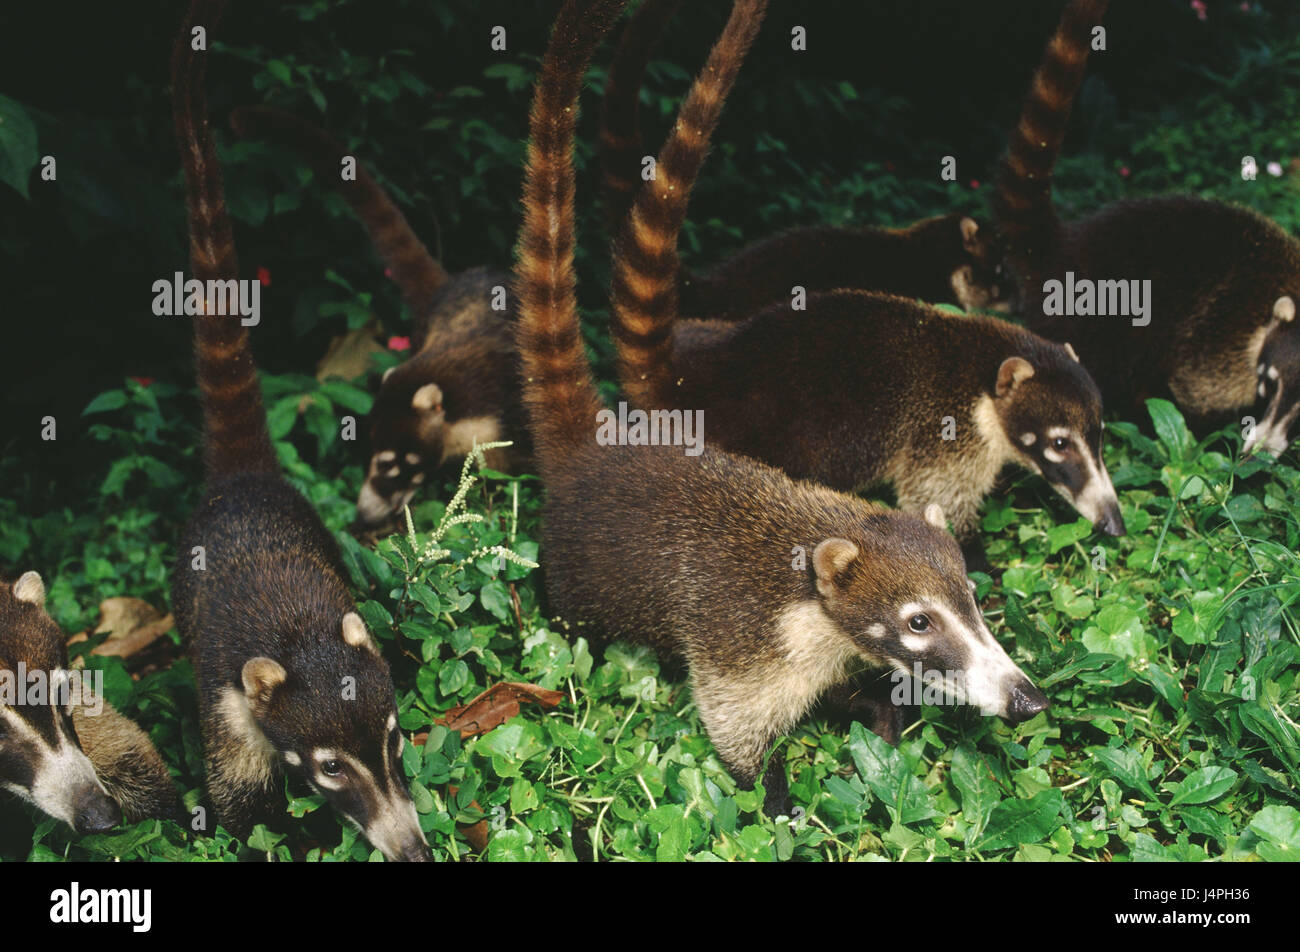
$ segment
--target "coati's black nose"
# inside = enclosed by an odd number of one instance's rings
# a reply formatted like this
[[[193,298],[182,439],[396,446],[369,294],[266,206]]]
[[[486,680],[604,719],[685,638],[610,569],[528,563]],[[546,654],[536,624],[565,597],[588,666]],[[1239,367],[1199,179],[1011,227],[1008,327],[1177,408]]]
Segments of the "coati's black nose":
[[[1109,507],[1095,525],[1107,535],[1115,537],[1126,535],[1126,527],[1118,506],[1116,504]]]
[[[75,813],[74,827],[77,833],[82,835],[107,832],[119,824],[123,818],[119,806],[99,790],[92,788],[80,798]]]
[[[1010,724],[1018,724],[1031,718],[1048,708],[1049,702],[1045,695],[1027,681],[1023,684],[1013,689],[1007,705],[1007,710],[1005,718]]]
[[[433,862],[432,852],[423,839],[413,838],[404,844],[400,858],[402,862]]]

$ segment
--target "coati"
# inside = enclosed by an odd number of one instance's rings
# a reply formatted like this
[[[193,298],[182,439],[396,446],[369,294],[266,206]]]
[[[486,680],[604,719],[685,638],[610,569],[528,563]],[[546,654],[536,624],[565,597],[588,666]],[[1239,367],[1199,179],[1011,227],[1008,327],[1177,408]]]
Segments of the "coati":
[[[0,693],[0,786],[71,826],[79,834],[106,832],[122,821],[133,823],[150,818],[179,818],[179,799],[168,769],[146,734],[101,697],[91,697],[87,686],[73,684],[63,632],[45,610],[45,586],[39,574],[30,570],[14,582],[0,582],[0,671],[11,686],[26,693],[26,682],[36,673],[45,685],[39,702],[7,703]]]
[[[960,551],[935,506],[922,519],[792,479],[772,467],[707,446],[695,457],[674,446],[601,445],[594,436],[603,407],[588,365],[577,310],[574,268],[575,229],[573,152],[579,92],[595,46],[611,25],[626,0],[566,0],[555,24],[535,87],[525,174],[524,213],[515,269],[524,392],[539,470],[546,488],[542,538],[548,595],[553,609],[570,621],[589,624],[601,638],[634,638],[685,660],[701,720],[730,773],[743,786],[758,780],[766,751],[782,733],[794,726],[822,693],[864,666],[909,673],[913,664],[949,673],[955,698],[1017,723],[1047,708],[1047,701],[993,639],[975,603]],[[703,72],[724,93],[765,12],[765,0],[738,0]],[[782,759],[778,751],[770,756],[764,782],[769,812],[789,806]],[[680,126],[697,133],[707,103],[697,88],[682,111]],[[896,738],[892,705],[872,728]]]
[[[1219,425],[1252,409],[1260,422],[1246,448],[1282,452],[1291,441],[1300,415],[1300,367],[1293,358],[1297,350],[1296,302],[1300,297],[1300,243],[1271,221],[1248,209],[1192,197],[1154,197],[1115,202],[1076,222],[1061,222],[1051,200],[1051,181],[1072,105],[1084,75],[1093,32],[1107,9],[1107,0],[1070,0],[1037,70],[999,171],[995,207],[998,229],[1006,241],[1008,263],[1018,283],[1023,314],[1033,329],[1055,340],[1070,340],[1101,387],[1109,409],[1139,410],[1142,397],[1171,396],[1196,428]],[[1105,299],[1109,316],[1064,316],[1048,298],[1059,289],[1048,282],[1067,282]],[[1131,317],[1130,282],[1147,282],[1143,316]]]
[[[999,249],[975,219],[957,212],[926,219],[904,228],[810,226],[792,229],[754,243],[700,275],[680,267],[677,276],[678,313],[692,319],[741,320],[777,300],[788,300],[795,284],[810,292],[843,288],[873,290],[971,309],[1007,310],[1009,282],[1003,277]],[[611,234],[617,235],[642,183],[643,144],[639,121],[639,96],[649,57],[681,0],[645,0],[628,21],[608,73],[604,96],[599,151],[603,173],[604,207]]]
[[[895,488],[900,508],[917,513],[936,502],[952,520],[958,538],[977,556],[978,507],[1006,463],[1016,463],[1039,474],[1108,535],[1123,535],[1124,523],[1101,453],[1101,401],[1095,384],[1068,347],[1051,343],[1015,325],[988,316],[948,314],[904,298],[865,291],[841,290],[810,295],[805,311],[794,311],[789,301],[773,303],[741,323],[672,337],[676,303],[677,239],[690,196],[725,98],[716,80],[701,94],[693,88],[657,161],[657,178],[638,193],[614,252],[611,318],[624,389],[637,406],[699,414],[714,444],[780,468],[789,475],[848,491],[888,481]]]
[[[391,860],[431,860],[404,778],[400,755],[403,744],[389,669],[349,597],[337,545],[306,500],[282,479],[268,433],[247,329],[235,317],[221,316],[210,297],[194,321],[195,363],[204,416],[205,495],[183,534],[171,581],[173,612],[188,644],[197,682],[207,781],[219,821],[238,838],[245,840],[256,823],[270,821],[282,807],[282,772],[286,768],[309,782]],[[238,265],[215,147],[208,124],[204,90],[205,54],[191,50],[191,27],[203,25],[211,39],[224,8],[224,0],[194,0],[172,52],[173,114],[187,187],[191,268],[199,281],[237,281]]]
[[[369,417],[370,454],[367,475],[357,502],[358,521],[367,527],[386,524],[412,498],[425,479],[467,455],[475,443],[512,440],[513,447],[488,451],[488,463],[499,470],[515,471],[526,464],[529,452],[517,387],[518,369],[513,340],[514,304],[507,275],[481,266],[450,275],[423,245],[397,206],[361,164],[356,164],[354,180],[342,179],[340,161],[349,152],[319,128],[293,115],[265,107],[245,107],[232,113],[231,126],[240,137],[271,140],[293,147],[309,160],[319,180],[329,184],[347,200],[398,285],[415,322],[411,357],[385,373]]]

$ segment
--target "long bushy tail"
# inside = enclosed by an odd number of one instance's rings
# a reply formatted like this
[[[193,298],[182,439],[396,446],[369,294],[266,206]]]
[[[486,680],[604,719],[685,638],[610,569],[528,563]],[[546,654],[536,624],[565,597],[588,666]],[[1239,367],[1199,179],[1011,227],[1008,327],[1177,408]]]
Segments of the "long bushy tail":
[[[603,206],[610,234],[617,235],[641,185],[642,139],[639,117],[640,93],[649,60],[667,24],[680,4],[680,0],[643,0],[624,28],[618,47],[609,69],[604,93],[598,153],[602,168]]]
[[[413,317],[420,321],[435,293],[448,279],[447,273],[419,239],[398,207],[361,164],[357,163],[355,180],[344,180],[341,175],[341,159],[348,152],[327,133],[308,121],[276,109],[258,106],[234,110],[230,120],[233,130],[242,138],[254,137],[283,144],[295,149],[310,163],[319,180],[333,187],[348,203],[366,230],[375,248],[398,286]]]
[[[575,226],[573,153],[579,97],[583,79],[596,47],[617,18],[627,0],[566,0],[557,18],[535,86],[524,185],[524,217],[516,252],[514,278],[519,312],[517,335],[524,381],[524,400],[539,464],[544,480],[572,451],[593,440],[596,426],[595,414],[604,407],[593,381],[582,337],[576,299],[574,269]]]
[[[1037,275],[1039,266],[1052,251],[1058,224],[1051,197],[1051,180],[1074,100],[1085,75],[1093,28],[1100,23],[1108,6],[1108,0],[1070,0],[1036,70],[1017,125],[1011,136],[1008,149],[1000,163],[994,205],[1000,231],[1007,244],[1007,256],[1013,267],[1025,277]]]
[[[679,111],[677,121],[657,161],[655,178],[640,190],[615,246],[611,302],[613,331],[618,351],[621,381],[630,399],[645,406],[659,406],[670,402],[672,328],[677,308],[678,236],[686,215],[689,197],[708,150],[710,139],[746,54],[759,31],[766,9],[766,0],[735,0],[729,19]]]
[[[209,48],[224,11],[224,0],[194,0],[175,43],[172,56],[173,118],[186,181],[192,277],[201,281],[236,281],[238,266],[230,218],[227,213],[221,171],[209,125],[204,86],[208,51],[195,49],[194,28],[203,26]],[[241,471],[274,471],[279,468],[268,435],[262,399],[248,331],[238,315],[207,313],[194,317],[196,371],[205,417],[205,463],[209,478]]]

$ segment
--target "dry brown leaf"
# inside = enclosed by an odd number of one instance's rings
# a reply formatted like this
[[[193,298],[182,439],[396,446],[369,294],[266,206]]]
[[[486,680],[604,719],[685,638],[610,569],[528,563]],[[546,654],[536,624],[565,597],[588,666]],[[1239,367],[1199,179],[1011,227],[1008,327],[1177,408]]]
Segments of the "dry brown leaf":
[[[566,698],[564,692],[519,682],[500,682],[490,687],[465,705],[452,708],[434,722],[453,730],[458,730],[463,739],[490,731],[519,713],[523,702],[530,701],[547,708],[554,708]]]
[[[86,640],[92,635],[110,633],[109,637],[92,650],[95,655],[128,658],[144,650],[173,628],[175,623],[171,614],[163,615],[147,602],[136,598],[119,596],[106,599],[99,604],[100,618],[95,629],[72,635],[68,640],[69,645]]]
[[[317,364],[316,379],[322,382],[331,377],[339,377],[350,382],[372,371],[371,358],[373,354],[384,352],[384,348],[375,340],[381,329],[379,322],[372,318],[366,325],[333,338],[326,353]]]

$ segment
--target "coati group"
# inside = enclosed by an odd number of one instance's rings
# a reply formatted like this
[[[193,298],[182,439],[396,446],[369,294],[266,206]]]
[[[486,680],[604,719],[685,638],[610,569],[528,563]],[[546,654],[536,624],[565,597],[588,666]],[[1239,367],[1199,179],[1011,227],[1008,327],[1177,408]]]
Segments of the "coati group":
[[[821,701],[850,695],[873,731],[897,743],[905,711],[875,695],[883,676],[937,670],[955,699],[1016,724],[1047,710],[1049,701],[988,630],[966,573],[971,559],[982,565],[978,510],[1008,463],[1036,473],[1104,534],[1124,535],[1124,517],[1102,457],[1103,409],[1132,412],[1146,396],[1170,397],[1198,427],[1255,415],[1243,452],[1284,452],[1300,424],[1300,244],[1275,223],[1238,207],[1192,198],[1148,198],[1112,204],[1075,223],[1058,220],[1050,180],[1106,0],[1069,0],[1035,76],[1000,169],[992,224],[955,211],[901,229],[800,227],[755,242],[699,275],[681,266],[676,245],[716,126],[766,13],[766,0],[737,0],[653,163],[644,160],[638,105],[648,61],[679,0],[643,0],[629,19],[607,75],[599,146],[611,261],[610,326],[624,400],[667,421],[702,412],[708,441],[693,455],[673,443],[600,440],[601,399],[581,332],[574,265],[578,192],[574,164],[580,95],[589,66],[628,0],[563,0],[539,69],[531,104],[520,230],[512,274],[480,267],[449,275],[365,167],[341,177],[345,147],[303,119],[262,106],[237,109],[230,122],[238,135],[282,142],[301,152],[354,209],[414,319],[412,356],[382,376],[370,420],[369,463],[356,507],[360,524],[388,524],[441,469],[486,441],[514,440],[491,465],[540,475],[545,489],[541,556],[551,610],[607,641],[635,639],[683,662],[703,727],[738,785],[762,783],[770,815],[791,809],[779,739]],[[281,812],[286,774],[312,786],[392,861],[431,858],[405,779],[391,672],[351,598],[337,545],[308,502],[285,482],[268,433],[248,330],[210,299],[193,319],[195,365],[204,418],[205,495],[181,537],[171,581],[172,607],[195,670],[208,792],[220,823],[240,839]],[[146,818],[180,817],[169,769],[141,730],[109,707],[97,715],[50,697],[48,703],[0,706],[0,785],[85,834]],[[193,0],[172,53],[174,123],[186,182],[192,277],[209,283],[238,281],[237,257],[204,95],[206,52],[191,43],[194,27],[216,32],[223,0]],[[44,582],[31,571],[0,587],[0,670],[47,670],[70,679],[63,634],[44,610]],[[1047,305],[1053,282],[1120,282],[1149,280],[1150,322],[1067,318]],[[898,508],[869,503],[855,492],[890,485]],[[981,312],[1017,310],[1026,327]]]

